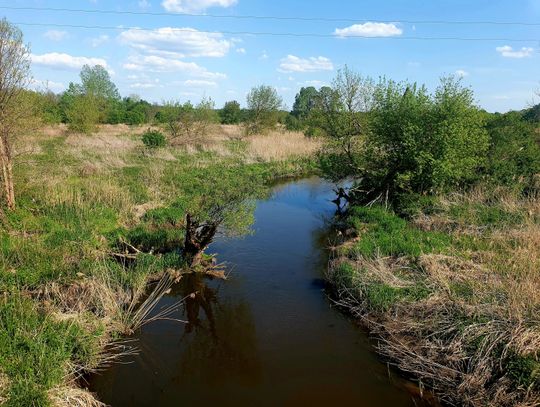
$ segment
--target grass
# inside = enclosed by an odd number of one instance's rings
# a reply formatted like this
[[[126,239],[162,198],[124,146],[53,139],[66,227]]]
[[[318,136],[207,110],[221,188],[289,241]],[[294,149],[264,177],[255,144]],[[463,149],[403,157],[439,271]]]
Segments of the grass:
[[[188,210],[203,219],[219,206],[224,213],[224,231],[239,232],[248,227],[252,217],[251,200],[265,196],[274,178],[303,175],[314,170],[313,152],[317,143],[293,133],[276,133],[263,141],[252,138],[237,140],[228,136],[238,130],[230,126],[215,129],[203,145],[170,146],[155,150],[145,148],[141,140],[145,128],[121,126],[102,126],[98,133],[91,136],[69,133],[63,126],[45,128],[42,132],[27,138],[32,151],[16,168],[18,208],[7,216],[0,233],[0,398],[7,406],[88,405],[100,405],[93,396],[73,386],[73,380],[80,371],[91,370],[110,355],[103,354],[104,346],[145,323],[149,311],[169,285],[170,270],[180,271],[184,264],[178,253],[183,237],[184,216]],[[140,254],[133,264],[117,262],[111,255],[126,250],[126,243],[150,254]],[[279,145],[270,153],[259,150],[261,143]],[[156,278],[162,282],[148,294],[147,282]]]
[[[509,189],[490,190],[477,188],[467,192],[443,196],[428,202],[426,208],[407,212],[407,220],[381,207],[352,208],[344,226],[355,231],[355,236],[338,247],[328,274],[341,304],[363,320],[380,340],[379,351],[399,367],[434,389],[443,401],[453,404],[476,406],[492,405],[509,406],[517,405],[530,406],[540,404],[540,325],[537,317],[540,306],[540,205],[537,199],[518,196]]]

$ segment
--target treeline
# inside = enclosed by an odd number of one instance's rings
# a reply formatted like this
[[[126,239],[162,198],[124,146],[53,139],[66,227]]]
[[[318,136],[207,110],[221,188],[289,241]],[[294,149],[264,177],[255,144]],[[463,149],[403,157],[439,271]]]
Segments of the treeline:
[[[70,83],[67,90],[60,94],[56,94],[48,90],[32,92],[28,90],[28,96],[33,99],[33,103],[40,110],[42,121],[48,124],[67,123],[72,130],[89,133],[95,130],[97,124],[121,124],[136,125],[156,123],[165,125],[175,137],[196,123],[203,127],[211,123],[232,124],[246,124],[247,132],[255,132],[274,127],[279,123],[286,124],[289,113],[282,110],[283,102],[273,87],[261,86],[253,88],[247,98],[247,108],[242,108],[239,101],[227,101],[221,109],[216,108],[214,101],[205,97],[200,103],[180,102],[176,100],[166,101],[160,104],[151,103],[135,95],[122,98],[105,68],[98,65],[92,67],[85,65],[80,72],[80,83]]]

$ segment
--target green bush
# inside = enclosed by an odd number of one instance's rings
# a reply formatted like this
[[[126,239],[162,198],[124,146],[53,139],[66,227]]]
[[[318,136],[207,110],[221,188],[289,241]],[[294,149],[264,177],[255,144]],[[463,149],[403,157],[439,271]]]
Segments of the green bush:
[[[155,148],[164,147],[167,143],[165,136],[161,133],[162,132],[149,130],[143,134],[142,139],[143,142],[146,147],[151,148]]]

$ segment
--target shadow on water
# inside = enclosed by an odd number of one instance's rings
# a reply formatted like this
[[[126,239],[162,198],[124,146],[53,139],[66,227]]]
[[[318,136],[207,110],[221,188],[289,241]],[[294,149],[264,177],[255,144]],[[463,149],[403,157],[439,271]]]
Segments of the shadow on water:
[[[90,379],[90,390],[97,392],[102,401],[113,406],[169,406],[190,405],[260,406],[347,405],[370,406],[417,406],[423,403],[409,389],[415,388],[412,384],[392,375],[387,367],[377,357],[366,333],[331,304],[325,293],[324,270],[327,263],[326,247],[332,242],[327,230],[334,211],[332,185],[316,178],[277,184],[270,199],[256,203],[254,234],[238,238],[219,238],[208,251],[218,254],[218,261],[227,263],[230,273],[227,281],[210,280],[198,275],[187,276],[159,303],[158,310],[186,297],[185,306],[171,318],[187,320],[185,324],[164,320],[145,325],[136,335],[140,352],[125,363],[115,365]]]

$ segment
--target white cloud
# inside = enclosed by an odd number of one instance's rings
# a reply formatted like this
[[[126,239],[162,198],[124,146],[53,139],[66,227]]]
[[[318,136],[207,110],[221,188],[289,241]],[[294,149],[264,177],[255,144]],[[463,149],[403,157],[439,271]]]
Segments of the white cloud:
[[[53,41],[61,41],[67,37],[68,36],[68,32],[64,31],[54,30],[48,30],[43,34],[46,39]]]
[[[293,55],[289,55],[282,59],[279,67],[278,71],[283,72],[307,72],[330,71],[334,69],[333,63],[328,58],[320,56],[319,57],[301,58]]]
[[[217,79],[222,79],[226,78],[226,74],[211,72],[193,62],[188,62],[156,56],[131,56],[123,66],[124,69],[133,71],[150,72],[171,72],[184,73],[189,76],[212,80]]]
[[[237,53],[242,54],[246,54],[246,49],[244,48],[237,48],[236,51]]]
[[[149,82],[147,83],[143,82],[141,83],[137,82],[139,83],[134,83],[129,86],[130,88],[135,89],[149,89],[157,87],[158,85],[157,83],[153,83]]]
[[[269,56],[266,51],[263,51],[259,58],[257,59],[261,60],[265,60],[269,58]]]
[[[104,34],[97,37],[91,39],[90,42],[91,46],[95,48],[109,41],[109,36]]]
[[[70,54],[52,52],[40,55],[31,54],[31,60],[34,65],[44,66],[55,69],[66,70],[64,69],[73,70],[77,70],[86,65],[94,66],[95,65],[100,65],[107,69],[112,74],[112,70],[109,68],[106,60],[101,58],[87,57],[80,57],[69,55]]]
[[[466,71],[462,69],[459,69],[455,71],[455,75],[462,78],[469,76],[469,72]]]
[[[502,57],[513,58],[523,58],[532,56],[534,49],[531,47],[523,47],[519,50],[514,50],[513,47],[512,47],[508,45],[504,45],[506,46],[496,47],[496,51],[500,53]]]
[[[236,4],[238,0],[164,0],[162,3],[163,8],[168,12],[183,13],[187,13],[200,12],[212,7],[221,7],[225,8],[230,7]]]
[[[223,57],[228,53],[231,47],[231,42],[223,38],[223,35],[219,33],[205,33],[192,28],[179,28],[163,27],[151,31],[147,31],[132,29],[122,32],[119,37],[122,42],[138,50],[148,54],[179,58],[188,57]]]
[[[217,83],[213,81],[205,80],[198,80],[194,79],[196,80],[187,80],[182,83],[186,86],[195,87],[212,87],[217,86]]]
[[[151,7],[151,3],[150,3],[146,0],[139,0],[138,3],[139,8],[145,10]]]
[[[387,23],[367,22],[363,24],[355,24],[345,28],[339,29],[340,28],[335,29],[334,34],[335,35],[342,38],[351,37],[387,37],[398,36],[402,34],[403,30],[392,23]]]

